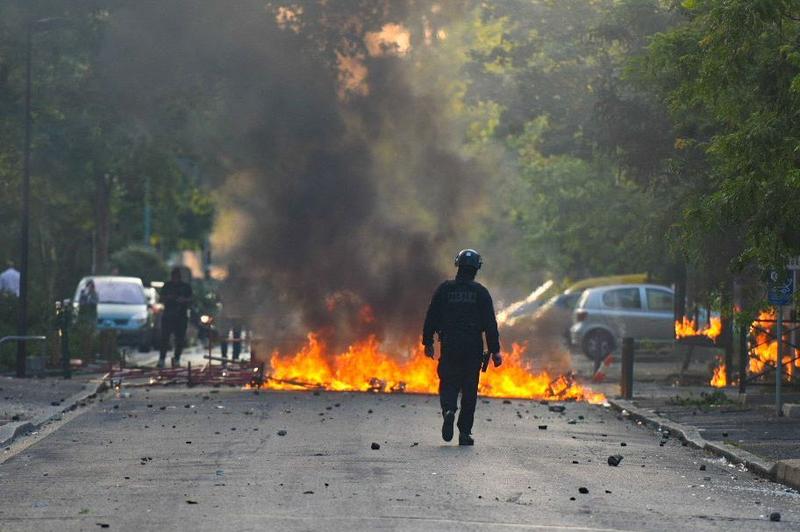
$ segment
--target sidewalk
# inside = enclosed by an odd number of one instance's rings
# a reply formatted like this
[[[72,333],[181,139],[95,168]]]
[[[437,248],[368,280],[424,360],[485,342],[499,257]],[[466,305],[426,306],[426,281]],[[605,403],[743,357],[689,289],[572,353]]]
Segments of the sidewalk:
[[[800,418],[779,417],[775,414],[774,399],[774,385],[751,385],[745,398],[740,399],[735,388],[720,390],[711,387],[708,383],[717,353],[712,349],[697,349],[686,371],[682,371],[685,351],[682,347],[671,352],[661,353],[637,353],[634,365],[633,400],[627,401],[619,398],[620,365],[618,356],[607,370],[607,378],[601,383],[591,383],[592,368],[590,362],[577,353],[573,355],[573,366],[577,372],[593,390],[605,393],[613,407],[634,420],[664,430],[693,446],[723,457],[734,463],[742,464],[760,475],[800,489]],[[784,385],[782,402],[800,404],[800,390]]]
[[[773,388],[769,387],[752,387],[744,400],[740,400],[735,390],[715,390],[709,387],[672,387],[650,383],[634,385],[634,400],[609,399],[612,406],[635,419],[670,431],[691,445],[724,457],[735,463],[739,463],[764,476],[800,489],[800,418],[779,417],[775,414]],[[800,403],[800,392],[787,390],[784,396],[785,403]]]
[[[61,413],[74,408],[96,394],[102,383],[102,375],[92,374],[77,374],[70,381],[59,377],[33,378],[22,379],[6,376],[0,376],[0,447],[5,446],[17,436],[36,429],[45,423],[58,417]]]

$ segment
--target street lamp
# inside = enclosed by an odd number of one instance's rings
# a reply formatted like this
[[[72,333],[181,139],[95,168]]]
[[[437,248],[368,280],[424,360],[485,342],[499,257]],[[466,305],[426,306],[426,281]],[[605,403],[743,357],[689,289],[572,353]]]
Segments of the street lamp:
[[[31,102],[32,58],[32,41],[34,33],[49,30],[65,21],[60,17],[48,17],[29,22],[26,31],[26,81],[25,104],[25,133],[23,173],[21,196],[22,209],[20,243],[20,281],[18,315],[18,337],[27,337],[28,315],[28,283],[29,269],[28,258],[29,236],[30,200],[30,170],[32,125]],[[18,340],[17,347],[16,373],[18,377],[25,377],[26,355],[26,347],[25,340]]]

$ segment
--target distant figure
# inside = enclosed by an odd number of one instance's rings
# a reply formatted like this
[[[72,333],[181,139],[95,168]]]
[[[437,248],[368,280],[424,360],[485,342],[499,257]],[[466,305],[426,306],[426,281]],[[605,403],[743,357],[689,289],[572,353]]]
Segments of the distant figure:
[[[93,324],[97,314],[97,306],[99,301],[99,297],[93,280],[89,278],[79,295],[79,315],[82,316],[90,317]]]
[[[15,265],[13,261],[7,261],[7,269],[0,274],[0,292],[6,292],[12,294],[16,297],[19,297],[20,293],[20,273],[15,269]]]
[[[170,336],[174,336],[175,343],[174,354],[172,360],[172,367],[178,367],[180,363],[180,357],[184,346],[188,321],[188,312],[193,296],[191,286],[181,279],[181,268],[172,268],[170,280],[165,283],[161,290],[161,299],[164,305],[162,317],[162,334],[158,367],[163,369],[167,350],[170,344]]]
[[[438,333],[441,346],[441,354],[438,367],[440,381],[439,392],[444,421],[442,427],[442,438],[449,442],[453,436],[453,427],[459,392],[461,396],[461,409],[457,425],[460,432],[458,445],[475,445],[471,435],[477,398],[478,385],[483,358],[484,333],[487,346],[495,366],[500,366],[502,362],[497,325],[491,297],[487,289],[473,280],[483,262],[476,250],[464,249],[455,257],[455,264],[458,269],[455,280],[446,281],[439,286],[433,296],[425,318],[422,339],[426,356],[434,358],[434,333]]]

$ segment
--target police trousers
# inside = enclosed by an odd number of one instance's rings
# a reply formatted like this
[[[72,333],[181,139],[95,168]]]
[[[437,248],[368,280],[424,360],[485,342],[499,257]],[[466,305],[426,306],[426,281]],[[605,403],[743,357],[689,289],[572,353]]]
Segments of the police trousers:
[[[457,425],[461,433],[470,435],[474,421],[474,415],[476,406],[481,363],[480,355],[464,357],[450,356],[443,355],[439,363],[437,371],[440,380],[439,387],[440,404],[443,411],[458,411],[458,396],[461,395],[461,402]]]

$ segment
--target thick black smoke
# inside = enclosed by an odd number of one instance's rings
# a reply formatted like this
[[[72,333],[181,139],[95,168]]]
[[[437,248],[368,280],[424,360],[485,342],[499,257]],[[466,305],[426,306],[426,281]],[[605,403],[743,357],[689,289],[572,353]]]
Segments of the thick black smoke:
[[[443,119],[439,98],[419,91],[412,78],[412,63],[425,53],[423,24],[443,15],[430,2],[308,2],[276,16],[279,7],[259,1],[207,1],[129,2],[110,12],[99,77],[113,102],[135,117],[144,134],[164,139],[181,138],[195,156],[219,169],[225,177],[218,185],[220,216],[215,238],[232,270],[225,303],[227,312],[243,315],[275,346],[287,346],[311,331],[321,331],[337,348],[373,332],[385,340],[407,342],[416,337],[432,289],[451,271],[446,267],[459,246],[466,246],[475,205],[482,201],[482,174],[458,152],[458,137]],[[410,30],[412,50],[407,56],[397,53],[370,53],[363,41],[368,32],[376,32],[389,22]]]

